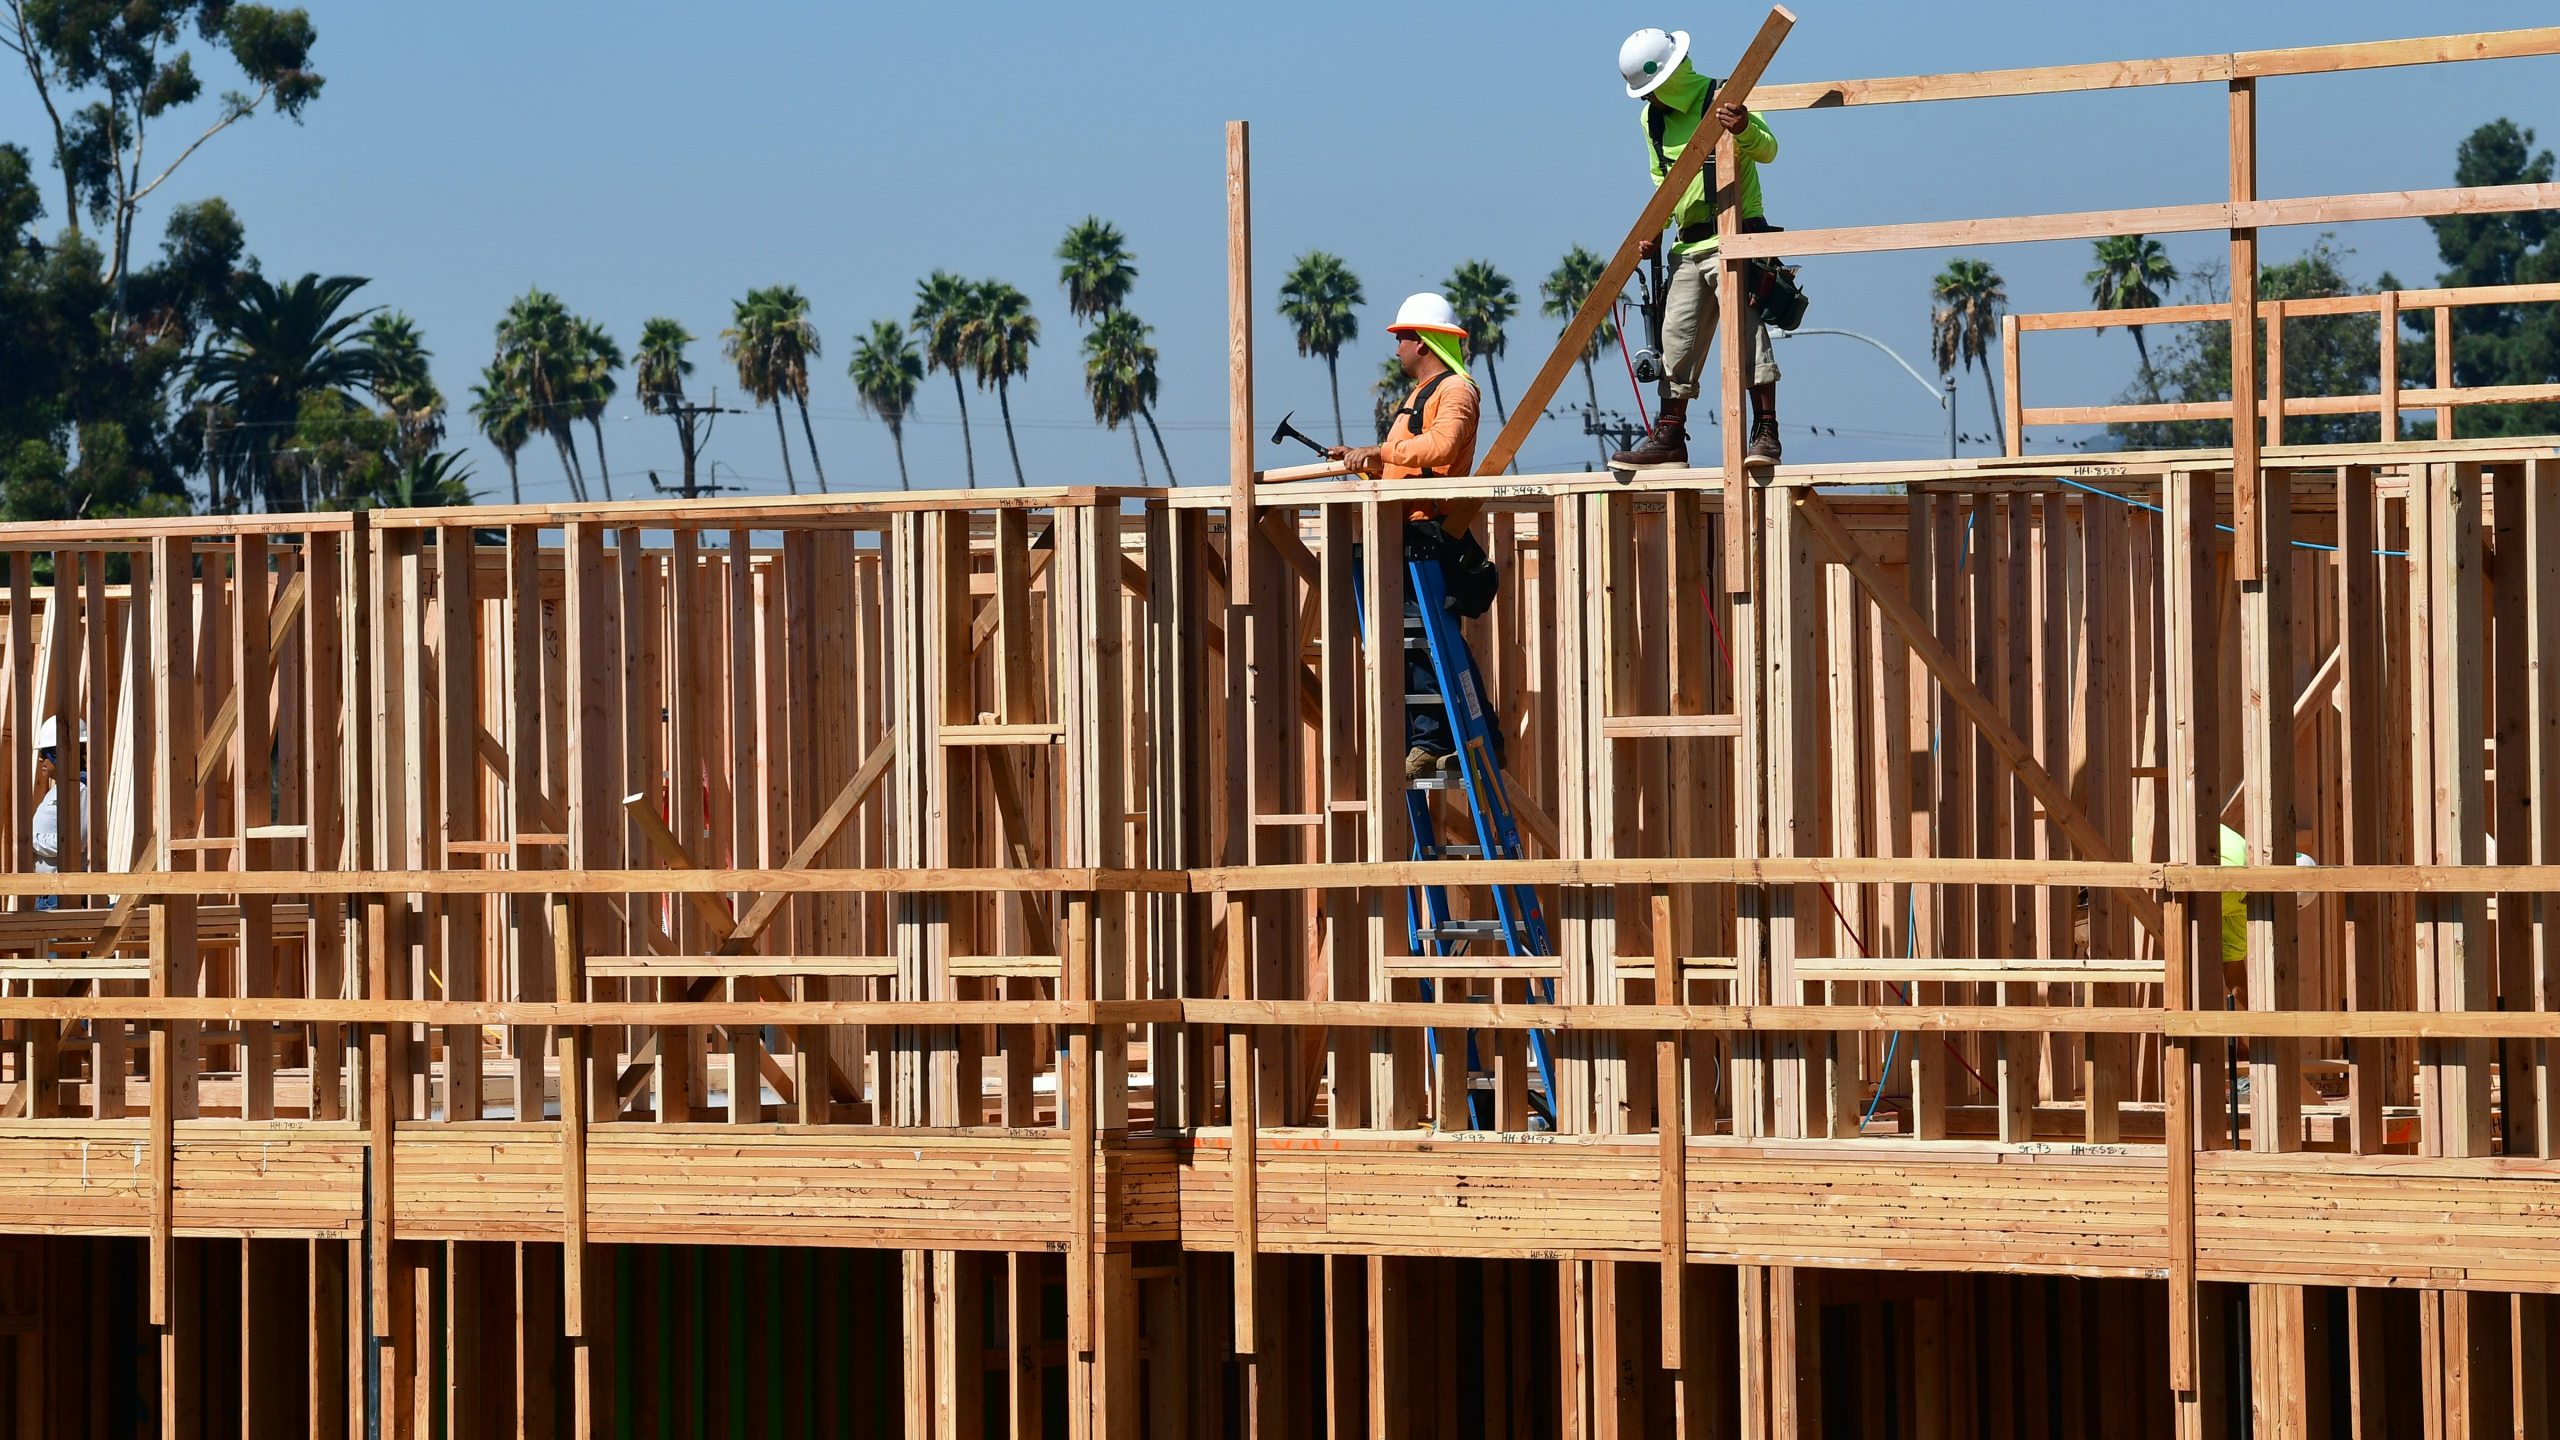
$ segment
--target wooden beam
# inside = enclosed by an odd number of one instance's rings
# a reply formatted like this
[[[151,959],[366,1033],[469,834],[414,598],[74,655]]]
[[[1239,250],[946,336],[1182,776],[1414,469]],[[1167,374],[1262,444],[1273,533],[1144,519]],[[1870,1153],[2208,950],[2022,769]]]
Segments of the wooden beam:
[[[241,693],[237,681],[205,728],[196,750],[197,786],[209,785],[218,771],[241,718]],[[294,621],[298,618],[306,592],[307,577],[297,571],[279,593],[268,623],[270,653],[282,647]]]
[[[806,870],[834,839],[887,772],[895,753],[896,727],[886,728],[868,756],[778,869]],[[737,921],[722,944],[738,946],[734,953],[744,953],[767,927],[788,897],[788,892],[770,891],[760,896]]]
[[[1814,82],[1765,87],[1755,102],[1763,111],[1826,109],[2228,82],[2234,78],[2341,73],[2373,69],[2560,54],[2560,26],[2140,60],[2096,62],[1987,71]]]
[[[1238,119],[1226,125],[1227,262],[1229,351],[1228,388],[1230,415],[1228,525],[1230,557],[1229,595],[1249,595],[1254,532],[1254,446],[1257,438],[1254,414],[1252,337],[1254,305],[1251,236],[1249,123]]]
[[[2560,208],[2560,182],[2501,185],[2193,204],[1801,230],[1728,237],[1723,252],[1735,258],[1797,257],[2026,243],[2132,234],[2159,234],[2320,225],[2466,214],[2514,213]]]

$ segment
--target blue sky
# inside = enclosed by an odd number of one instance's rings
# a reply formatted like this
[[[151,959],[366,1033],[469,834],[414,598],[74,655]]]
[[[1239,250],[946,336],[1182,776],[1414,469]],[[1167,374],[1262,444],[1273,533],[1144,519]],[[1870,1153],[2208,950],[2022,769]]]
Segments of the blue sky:
[[[1331,422],[1321,363],[1299,358],[1271,306],[1289,258],[1314,246],[1345,256],[1371,301],[1343,368],[1345,417],[1359,429],[1393,305],[1470,257],[1493,259],[1527,296],[1570,244],[1607,251],[1645,198],[1642,137],[1613,72],[1618,40],[1644,23],[1688,28],[1711,69],[1740,52],[1759,13],[1748,5],[1466,4],[1234,6],[732,3],[321,4],[312,3],[327,89],[300,127],[264,116],[219,138],[156,197],[142,229],[154,236],[169,203],[219,193],[237,208],[266,270],[369,275],[364,298],[418,318],[448,396],[466,395],[508,298],[541,284],[632,345],[645,317],[672,314],[695,332],[698,394],[725,378],[716,336],[738,294],[783,281],[809,294],[825,348],[812,401],[818,443],[837,489],[896,486],[886,429],[859,414],[843,367],[871,319],[905,316],[916,279],[935,266],[1008,279],[1031,295],[1046,336],[1011,404],[1032,483],[1127,483],[1129,442],[1093,424],[1052,252],[1067,225],[1093,212],[1127,231],[1142,272],[1131,306],[1157,329],[1165,437],[1185,483],[1222,479],[1225,413],[1223,121],[1254,122],[1258,406]],[[2218,200],[2224,194],[2222,89],[2190,88],[1774,116],[1783,154],[1764,176],[1772,218],[1792,228]],[[2554,20],[2548,0],[2454,0],[2418,8],[2366,0],[2153,0],[2145,5],[1808,0],[1770,78],[1797,81],[2141,57],[2529,26]],[[2445,185],[2459,138],[2503,114],[2560,143],[2560,59],[2270,80],[2261,87],[2261,191],[2268,196]],[[1789,435],[1790,459],[1919,458],[1943,449],[1944,415],[1882,356],[1846,340],[1782,341],[1785,418],[1845,433]],[[1926,283],[1944,253],[1822,259],[1805,268],[1814,324],[1870,331],[1926,369]],[[2030,403],[2097,403],[2129,383],[2133,346],[2115,333],[2040,339],[2031,356]],[[2084,305],[2087,242],[1987,248],[2021,311]],[[621,490],[678,472],[671,427],[621,400],[605,432]],[[961,442],[948,380],[924,388],[907,446],[919,486],[961,483]],[[2438,268],[2427,231],[2410,222],[2347,228],[2354,273],[2429,282]],[[753,492],[783,488],[770,415],[723,418],[709,453]],[[1523,469],[1581,469],[1593,448],[1564,418],[1543,424],[1522,456]],[[1499,373],[1510,395],[1524,387],[1558,327],[1533,314],[1516,325]],[[45,153],[43,119],[23,81],[0,80],[0,136]],[[1011,483],[992,394],[971,394],[981,481]],[[522,457],[527,499],[566,498],[556,461],[534,448]],[[457,416],[484,495],[503,495],[504,467]],[[2219,256],[2215,236],[2165,238],[2182,267]],[[1961,377],[1964,428],[1987,431],[1980,376]],[[2313,231],[2271,233],[2271,256],[2302,249]],[[1628,407],[1623,369],[1601,400]]]

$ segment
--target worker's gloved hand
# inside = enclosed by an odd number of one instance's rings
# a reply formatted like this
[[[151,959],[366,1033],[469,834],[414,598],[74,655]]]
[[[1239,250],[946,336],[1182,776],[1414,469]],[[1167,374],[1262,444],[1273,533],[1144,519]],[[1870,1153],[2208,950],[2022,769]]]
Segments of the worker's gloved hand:
[[[1329,447],[1326,453],[1329,459],[1342,464],[1353,473],[1375,476],[1381,471],[1380,449],[1375,446],[1348,447]]]
[[[1740,135],[1747,126],[1749,117],[1748,107],[1741,103],[1728,101],[1717,105],[1713,112],[1714,118],[1728,133]]]

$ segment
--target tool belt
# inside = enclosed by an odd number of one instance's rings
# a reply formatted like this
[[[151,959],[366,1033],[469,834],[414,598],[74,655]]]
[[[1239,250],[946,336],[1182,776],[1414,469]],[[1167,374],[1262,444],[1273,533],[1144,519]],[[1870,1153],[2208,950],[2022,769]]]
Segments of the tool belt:
[[[1754,258],[1746,262],[1745,297],[1762,323],[1778,330],[1792,332],[1803,326],[1810,300],[1799,280],[1798,268],[1776,258]],[[1707,238],[1716,233],[1713,222],[1681,227],[1679,237],[1685,243]],[[1744,220],[1745,233],[1771,233],[1782,229],[1755,217]]]
[[[1712,216],[1705,220],[1680,226],[1676,238],[1682,243],[1693,243],[1717,237],[1718,231],[1717,221]],[[1740,223],[1744,234],[1772,233],[1781,230],[1761,216],[1745,216]]]

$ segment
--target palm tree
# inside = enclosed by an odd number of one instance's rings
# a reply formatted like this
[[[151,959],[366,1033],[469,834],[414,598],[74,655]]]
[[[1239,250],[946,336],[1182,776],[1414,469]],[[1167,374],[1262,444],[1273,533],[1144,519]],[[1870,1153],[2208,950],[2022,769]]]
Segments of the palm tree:
[[[1395,411],[1401,407],[1404,397],[1412,388],[1413,382],[1403,369],[1400,361],[1391,356],[1384,360],[1378,377],[1372,385],[1373,413],[1377,441],[1383,444]]]
[[[1542,314],[1568,324],[1576,316],[1603,275],[1605,261],[1578,244],[1564,255],[1556,268],[1541,285]],[[1605,316],[1578,357],[1586,382],[1590,414],[1595,423],[1599,412],[1593,364],[1603,348],[1616,339],[1615,319]]]
[[[1466,331],[1465,352],[1469,360],[1482,359],[1496,401],[1498,418],[1507,423],[1507,414],[1493,361],[1504,352],[1507,341],[1503,325],[1517,313],[1519,300],[1514,284],[1488,261],[1472,260],[1459,265],[1446,283],[1446,296]]]
[[[235,478],[234,495],[254,494],[272,510],[280,498],[276,453],[299,423],[306,396],[336,395],[353,403],[349,392],[371,384],[379,361],[357,330],[371,311],[344,312],[347,303],[368,281],[360,277],[307,275],[279,287],[253,271],[243,273],[236,291],[213,312],[214,333],[207,351],[194,361],[186,392],[188,403],[216,407],[228,414],[220,456],[208,458]],[[309,496],[296,496],[307,507]]]
[[[369,387],[374,398],[392,417],[399,430],[399,449],[404,460],[428,453],[444,439],[446,402],[430,376],[431,353],[425,348],[416,322],[403,312],[375,312],[364,332],[365,344],[375,355],[377,369]]]
[[[760,292],[771,314],[768,330],[771,372],[779,392],[793,397],[802,419],[807,449],[821,494],[829,490],[809,413],[811,363],[821,357],[821,340],[809,316],[809,301],[793,286],[779,285]]]
[[[1140,406],[1137,374],[1127,350],[1127,326],[1117,322],[1129,319],[1124,312],[1114,312],[1086,335],[1083,344],[1085,385],[1096,419],[1112,431],[1128,423],[1140,484],[1149,482],[1136,420]]]
[[[2002,278],[1984,261],[1957,257],[1932,282],[1932,352],[1943,377],[1951,378],[1958,367],[1981,366],[1997,438],[2006,449],[2005,425],[1992,372],[1990,352],[1999,329],[1999,317],[2007,303]]]
[[[525,402],[524,396],[501,363],[494,361],[484,370],[481,382],[473,386],[471,411],[483,435],[499,450],[506,463],[509,476],[511,503],[523,504],[517,457],[536,427],[534,413]]]
[[[612,373],[623,365],[624,357],[619,346],[600,325],[582,317],[572,320],[572,334],[575,408],[578,415],[590,424],[599,461],[599,478],[606,501],[614,499],[601,421],[619,386]]]
[[[742,389],[760,405],[772,405],[788,492],[797,495],[796,478],[792,471],[781,405],[783,390],[773,368],[775,348],[770,333],[776,317],[764,291],[751,291],[748,296],[734,303],[732,325],[722,332],[724,355],[734,363]]]
[[[497,363],[517,390],[536,427],[551,438],[575,498],[582,502],[589,498],[582,465],[576,451],[572,426],[579,412],[581,376],[576,322],[557,296],[535,288],[513,302],[497,326]]]
[[[966,280],[950,272],[937,270],[918,284],[910,327],[923,341],[923,359],[928,369],[950,373],[963,427],[964,455],[968,487],[975,489],[974,447],[969,428],[962,373],[968,366],[964,335],[970,306],[971,288]]]
[[[912,409],[916,393],[925,372],[924,361],[895,321],[874,321],[868,336],[858,342],[848,372],[862,406],[882,420],[890,430],[897,459],[902,490],[912,489],[903,450],[903,421]]]
[[[1068,293],[1071,315],[1079,321],[1090,321],[1123,306],[1139,274],[1119,227],[1090,215],[1069,229],[1055,255],[1061,263],[1060,282]]]
[[[2140,235],[2102,237],[2093,244],[2098,267],[2086,273],[2094,309],[2106,310],[2155,308],[2161,304],[2165,288],[2177,282],[2179,275],[2160,242]],[[2153,400],[2158,400],[2158,387],[2141,324],[2126,325],[2136,346],[2144,379]]]
[[[1026,374],[1030,353],[1039,341],[1039,323],[1030,311],[1028,297],[1002,280],[987,280],[973,287],[963,329],[963,353],[979,385],[996,388],[1018,486],[1026,486],[1009,409],[1009,381]]]
[[[1358,336],[1356,309],[1366,301],[1361,283],[1339,257],[1317,249],[1298,257],[1281,284],[1279,313],[1292,324],[1300,356],[1321,356],[1327,363],[1338,444],[1346,443],[1339,394],[1338,361],[1343,348]]]
[[[1133,451],[1138,455],[1138,470],[1143,483],[1147,470],[1136,434],[1137,422],[1143,421],[1153,437],[1170,486],[1177,480],[1152,410],[1158,392],[1157,351],[1149,339],[1153,329],[1127,310],[1116,310],[1103,316],[1084,340],[1086,385],[1097,419],[1113,430],[1126,420],[1131,423]]]
[[[472,477],[460,453],[440,451],[405,460],[387,476],[382,484],[361,500],[365,508],[454,508],[477,503],[467,483]]]

